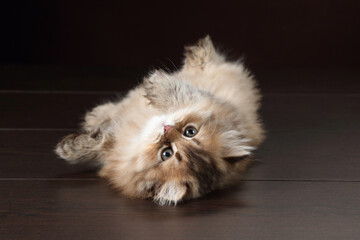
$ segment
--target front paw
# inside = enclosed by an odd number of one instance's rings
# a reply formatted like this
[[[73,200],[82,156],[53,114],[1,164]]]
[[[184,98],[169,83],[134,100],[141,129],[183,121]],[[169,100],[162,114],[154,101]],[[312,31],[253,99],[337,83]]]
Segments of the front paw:
[[[103,136],[101,132],[99,131],[91,134],[83,133],[75,133],[68,135],[61,140],[57,145],[55,149],[56,154],[60,157],[66,160],[70,163],[74,164],[78,163],[87,159],[96,158],[96,150],[99,145],[102,141]]]
[[[165,72],[157,70],[147,78],[144,79],[144,85],[145,93],[144,97],[148,99],[151,105],[158,108],[165,108],[167,104],[167,99],[172,90],[171,82],[170,77]]]
[[[74,160],[74,157],[76,150],[74,142],[75,140],[80,134],[73,133],[64,137],[56,146],[55,151],[58,156],[71,162]]]

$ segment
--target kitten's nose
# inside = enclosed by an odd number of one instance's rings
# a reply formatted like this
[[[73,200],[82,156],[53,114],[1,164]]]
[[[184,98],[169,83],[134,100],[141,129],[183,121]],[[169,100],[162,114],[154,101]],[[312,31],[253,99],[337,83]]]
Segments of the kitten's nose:
[[[165,125],[164,128],[164,134],[165,134],[173,127],[170,125]]]

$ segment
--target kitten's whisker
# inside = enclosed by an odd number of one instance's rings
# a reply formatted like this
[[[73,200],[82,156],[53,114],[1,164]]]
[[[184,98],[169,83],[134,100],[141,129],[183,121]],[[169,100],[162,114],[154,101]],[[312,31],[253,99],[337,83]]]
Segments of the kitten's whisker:
[[[216,116],[215,121],[215,126],[211,135],[209,136],[213,136],[214,133],[216,129],[218,124],[218,119],[216,115],[215,118]]]
[[[157,143],[160,142],[161,138],[161,137],[159,134],[153,141],[153,143]]]
[[[167,57],[166,59],[169,60],[174,67],[176,71],[176,72],[180,72],[180,70],[178,68],[171,59]],[[180,80],[183,82],[184,82],[181,76],[182,75],[177,75],[177,76],[179,79]]]
[[[209,117],[208,122],[208,126],[207,131],[209,131],[211,124],[211,117]]]
[[[159,59],[155,60],[159,63],[160,63],[161,67],[160,69],[163,69],[167,71],[168,72],[170,72],[170,70],[165,63],[159,60]]]
[[[169,61],[170,61],[170,62],[174,67],[176,71],[179,71],[178,67],[177,67],[171,59],[167,57],[166,59]]]

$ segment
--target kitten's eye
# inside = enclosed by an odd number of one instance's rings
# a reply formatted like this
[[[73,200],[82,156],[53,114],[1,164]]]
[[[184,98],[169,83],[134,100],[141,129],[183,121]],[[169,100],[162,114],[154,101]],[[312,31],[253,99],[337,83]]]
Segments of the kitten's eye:
[[[189,137],[190,137],[190,138],[195,136],[197,133],[197,129],[191,126],[189,127],[187,127],[184,132],[184,136]]]
[[[173,151],[172,148],[169,147],[169,148],[164,149],[161,154],[161,157],[163,161],[167,160],[168,159],[173,155]]]

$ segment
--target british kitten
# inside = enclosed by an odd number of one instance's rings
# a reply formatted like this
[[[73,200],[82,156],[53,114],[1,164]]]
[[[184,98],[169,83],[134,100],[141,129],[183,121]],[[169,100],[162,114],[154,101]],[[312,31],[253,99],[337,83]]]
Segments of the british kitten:
[[[185,47],[185,57],[182,69],[171,74],[160,70],[153,72],[138,86],[129,92],[123,100],[98,106],[86,114],[85,119],[79,132],[67,136],[56,146],[56,153],[70,163],[77,163],[85,161],[97,161],[101,167],[99,175],[109,181],[114,188],[129,197],[144,198],[151,198],[159,204],[175,204],[182,200],[200,197],[212,191],[237,182],[251,161],[252,150],[262,142],[264,136],[262,127],[257,113],[260,96],[253,78],[240,62],[226,61],[223,55],[215,49],[208,35],[193,46]]]

